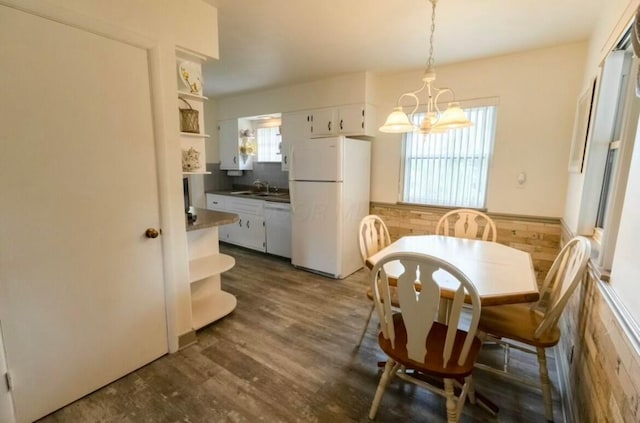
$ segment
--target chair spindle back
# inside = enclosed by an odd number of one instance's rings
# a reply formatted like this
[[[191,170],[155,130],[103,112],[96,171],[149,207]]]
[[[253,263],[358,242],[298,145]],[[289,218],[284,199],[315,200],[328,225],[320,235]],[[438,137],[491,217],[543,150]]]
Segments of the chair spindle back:
[[[451,358],[457,331],[461,321],[461,311],[466,295],[470,300],[470,321],[468,327],[465,327],[466,334],[457,365],[462,365],[466,359],[475,336],[480,316],[480,298],[474,285],[461,271],[449,263],[429,255],[413,253],[393,253],[378,261],[372,270],[370,279],[376,308],[380,319],[383,336],[395,347],[396,337],[394,332],[393,315],[390,298],[389,280],[383,266],[390,261],[400,261],[405,271],[398,277],[397,286],[400,310],[407,333],[407,350],[409,358],[417,362],[425,362],[427,353],[425,341],[438,317],[441,304],[441,288],[437,278],[442,270],[447,273],[459,283],[448,311],[448,322],[441,322],[447,325],[446,337],[444,341],[443,360],[445,368]],[[415,282],[421,283],[421,291],[417,292],[415,288]]]

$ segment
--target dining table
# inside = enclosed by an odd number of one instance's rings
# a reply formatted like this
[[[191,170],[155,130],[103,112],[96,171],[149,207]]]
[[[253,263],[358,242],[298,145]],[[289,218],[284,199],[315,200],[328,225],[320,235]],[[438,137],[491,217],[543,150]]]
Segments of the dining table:
[[[477,289],[481,302],[481,306],[486,306],[533,302],[539,300],[539,292],[531,255],[524,251],[495,242],[438,235],[415,235],[413,236],[403,236],[367,259],[366,264],[369,269],[373,268],[378,260],[392,253],[419,253],[433,256],[452,264],[465,274]],[[452,299],[458,284],[444,274],[439,278],[437,274],[433,276],[441,283],[441,298]],[[399,262],[388,262],[384,267],[386,274],[391,280],[396,279],[404,270]]]

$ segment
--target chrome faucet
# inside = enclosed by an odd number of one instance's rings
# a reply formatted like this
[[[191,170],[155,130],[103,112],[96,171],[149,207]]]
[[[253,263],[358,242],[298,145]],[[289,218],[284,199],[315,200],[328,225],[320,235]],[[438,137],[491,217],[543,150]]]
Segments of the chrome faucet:
[[[269,183],[265,181],[262,181],[258,179],[254,181],[253,184],[259,191],[263,189],[264,188],[266,189],[265,193],[269,193]]]

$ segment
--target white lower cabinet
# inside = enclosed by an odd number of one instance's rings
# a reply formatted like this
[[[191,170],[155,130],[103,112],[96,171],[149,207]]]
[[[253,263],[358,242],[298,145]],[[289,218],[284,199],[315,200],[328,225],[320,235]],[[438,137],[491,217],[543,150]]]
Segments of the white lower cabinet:
[[[240,219],[237,223],[228,227],[228,234],[226,241],[234,244],[264,252],[266,251],[266,241],[265,234],[264,217],[257,215],[228,210],[230,212],[237,213]]]
[[[219,227],[221,241],[264,252],[289,258],[291,257],[291,208],[289,203],[274,202],[254,199],[233,197],[215,194],[206,194],[207,200],[207,209],[238,214],[239,219],[237,223]]]
[[[224,226],[224,230],[220,235],[220,240],[226,242],[256,250],[266,252],[265,214],[265,201],[261,200],[231,197],[213,194],[206,194],[207,198],[207,208],[214,210],[236,213],[239,217],[239,221],[233,224]]]

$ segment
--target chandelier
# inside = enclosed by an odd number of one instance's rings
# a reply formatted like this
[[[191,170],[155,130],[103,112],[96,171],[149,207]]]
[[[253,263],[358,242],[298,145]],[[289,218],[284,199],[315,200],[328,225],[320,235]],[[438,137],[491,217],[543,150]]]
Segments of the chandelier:
[[[429,0],[432,5],[430,35],[429,42],[430,49],[425,72],[422,78],[423,84],[418,90],[404,93],[398,98],[397,105],[387,118],[384,125],[379,128],[380,132],[391,133],[405,133],[417,130],[422,134],[439,133],[445,132],[450,129],[473,126],[471,122],[455,100],[453,91],[448,88],[437,88],[432,85],[436,78],[433,55],[434,46],[435,18],[436,4],[438,0]],[[418,129],[412,122],[413,118],[420,104],[418,95],[426,90],[427,97],[427,112]],[[454,100],[448,104],[447,108],[443,113],[438,106],[438,98],[445,93],[451,93]],[[410,97],[415,101],[415,105],[409,116],[405,113],[401,104],[404,97]]]

